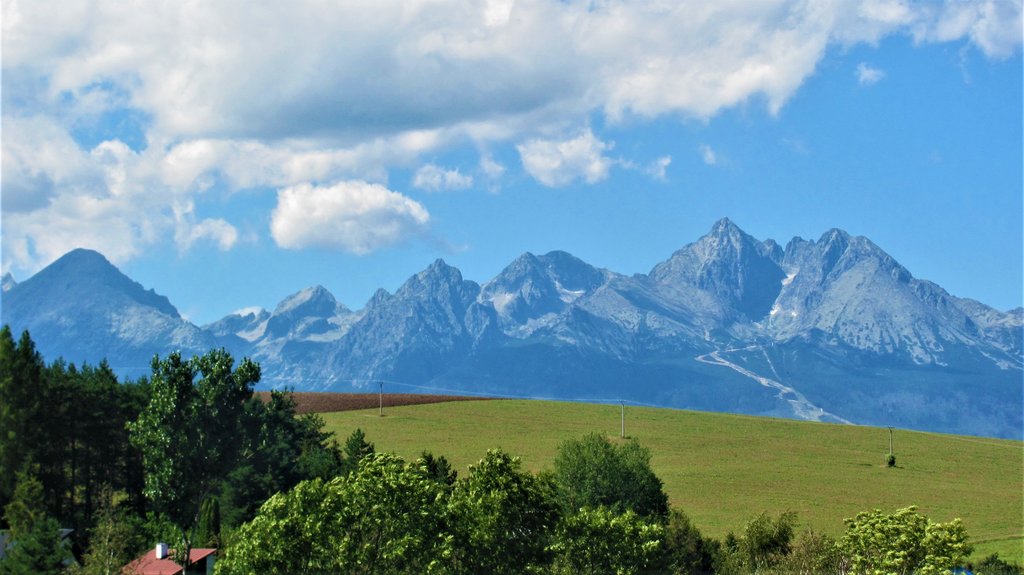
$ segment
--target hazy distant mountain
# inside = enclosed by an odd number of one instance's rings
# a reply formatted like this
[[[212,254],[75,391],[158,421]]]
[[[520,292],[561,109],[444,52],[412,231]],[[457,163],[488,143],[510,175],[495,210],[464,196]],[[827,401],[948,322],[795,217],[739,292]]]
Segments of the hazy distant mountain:
[[[246,308],[200,329],[182,320],[167,300],[136,285],[94,252],[77,250],[4,294],[3,315],[16,328],[29,327],[45,355],[134,365],[140,358],[178,348],[195,352],[217,344],[261,362],[266,386],[316,390],[361,390],[382,381],[393,391],[438,390],[602,400],[626,400],[658,405],[1012,437],[1022,436],[1022,308],[1003,313],[976,301],[954,297],[935,284],[917,278],[869,240],[832,229],[816,241],[793,238],[784,249],[772,240],[758,241],[724,218],[708,234],[679,250],[646,275],[627,276],[594,267],[565,252],[521,255],[482,287],[439,259],[392,294],[380,289],[360,311],[350,311],[321,286],[307,288],[283,300],[273,312]]]
[[[38,349],[48,361],[61,357],[68,361],[97,363],[105,358],[118,373],[136,376],[149,373],[151,360],[155,353],[165,354],[175,350],[190,354],[204,351],[216,345],[216,338],[183,319],[167,298],[144,288],[124,275],[100,254],[92,250],[75,249],[26,281],[16,284],[3,294],[3,322],[10,325],[16,333],[28,328]]]

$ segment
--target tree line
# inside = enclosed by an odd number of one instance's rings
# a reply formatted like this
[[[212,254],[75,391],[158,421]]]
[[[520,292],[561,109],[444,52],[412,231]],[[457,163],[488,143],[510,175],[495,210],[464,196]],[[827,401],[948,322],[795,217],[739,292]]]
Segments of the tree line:
[[[297,415],[290,394],[275,392],[264,402],[252,395],[261,369],[247,358],[238,363],[223,349],[186,359],[177,354],[154,358],[149,378],[119,382],[108,365],[45,364],[26,331],[16,343],[6,325],[0,331],[0,507],[10,542],[0,573],[114,573],[158,541],[172,543],[175,560],[186,564],[192,547],[218,547],[217,574],[279,573],[600,574],[904,573],[939,574],[964,564],[971,550],[961,521],[935,523],[911,507],[893,512],[869,511],[850,519],[840,538],[798,528],[795,513],[761,514],[721,539],[704,535],[682,510],[670,506],[661,481],[650,467],[650,452],[634,440],[616,442],[596,433],[562,442],[550,470],[536,474],[524,469],[515,455],[492,449],[461,478],[444,457],[426,452],[412,462],[376,450],[359,429],[338,445],[317,415]],[[976,574],[1021,574],[1020,568],[993,556],[976,566]],[[61,538],[60,528],[74,529],[70,539]]]
[[[8,326],[0,327],[0,526],[10,542],[0,573],[64,573],[72,563],[80,573],[118,573],[123,566],[160,540],[173,544],[184,558],[193,546],[222,546],[223,536],[254,517],[259,507],[273,494],[290,489],[305,479],[336,477],[350,471],[352,458],[323,429],[323,420],[315,415],[296,415],[294,402],[288,393],[273,392],[265,403],[253,395],[253,386],[260,378],[259,366],[245,359],[236,367],[230,354],[220,349],[187,360],[178,354],[153,359],[151,376],[121,383],[105,361],[96,366],[69,364],[60,359],[46,364],[26,331],[15,341]],[[72,529],[70,538],[60,538],[60,529]]]

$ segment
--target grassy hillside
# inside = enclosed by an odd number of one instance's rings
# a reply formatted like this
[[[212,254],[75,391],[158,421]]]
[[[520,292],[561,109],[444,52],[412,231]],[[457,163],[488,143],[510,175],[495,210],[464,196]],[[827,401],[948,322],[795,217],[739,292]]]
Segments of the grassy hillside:
[[[672,504],[686,511],[704,532],[718,537],[740,529],[745,522],[760,512],[798,511],[801,525],[837,535],[844,529],[842,519],[875,507],[890,511],[913,504],[937,522],[962,517],[976,548],[975,558],[998,550],[1001,557],[1024,563],[1024,444],[1018,441],[934,434],[896,430],[894,436],[897,469],[885,467],[889,438],[887,429],[626,406],[626,433],[651,449],[653,468],[663,481]],[[393,451],[411,460],[425,449],[447,457],[462,474],[490,448],[499,447],[521,457],[526,467],[535,471],[550,467],[560,441],[596,430],[617,439],[620,432],[620,406],[510,400],[450,403],[387,408],[383,418],[374,410],[323,413],[328,426],[341,440],[359,426],[379,450]]]

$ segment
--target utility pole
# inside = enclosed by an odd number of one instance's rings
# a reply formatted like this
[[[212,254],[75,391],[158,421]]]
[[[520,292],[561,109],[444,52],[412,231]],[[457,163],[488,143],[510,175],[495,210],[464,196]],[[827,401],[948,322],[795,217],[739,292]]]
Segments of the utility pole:
[[[379,398],[379,416],[383,418],[383,383],[381,380],[379,383],[380,387]]]
[[[893,454],[893,427],[888,427],[889,433],[889,455],[892,456]]]
[[[621,426],[620,437],[625,438],[624,412],[624,401],[620,401],[620,418]]]

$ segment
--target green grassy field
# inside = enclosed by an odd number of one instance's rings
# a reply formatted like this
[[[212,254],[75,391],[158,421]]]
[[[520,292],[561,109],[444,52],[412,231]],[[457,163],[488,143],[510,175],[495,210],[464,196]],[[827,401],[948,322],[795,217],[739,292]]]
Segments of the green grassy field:
[[[889,439],[887,429],[626,406],[626,434],[652,450],[652,468],[663,481],[672,505],[684,510],[704,533],[719,537],[742,528],[744,523],[761,512],[797,511],[801,526],[837,535],[845,528],[842,519],[875,507],[888,511],[914,504],[933,520],[944,522],[959,516],[964,522],[975,546],[975,559],[997,551],[1004,558],[1024,564],[1024,442],[895,430],[896,469],[885,467]],[[323,413],[327,426],[341,441],[359,426],[378,449],[413,459],[423,450],[446,456],[461,474],[490,448],[500,447],[521,458],[526,468],[536,471],[551,467],[559,443],[595,430],[617,439],[620,433],[620,406],[556,402],[506,400],[452,403],[389,408],[381,418],[376,410]]]

